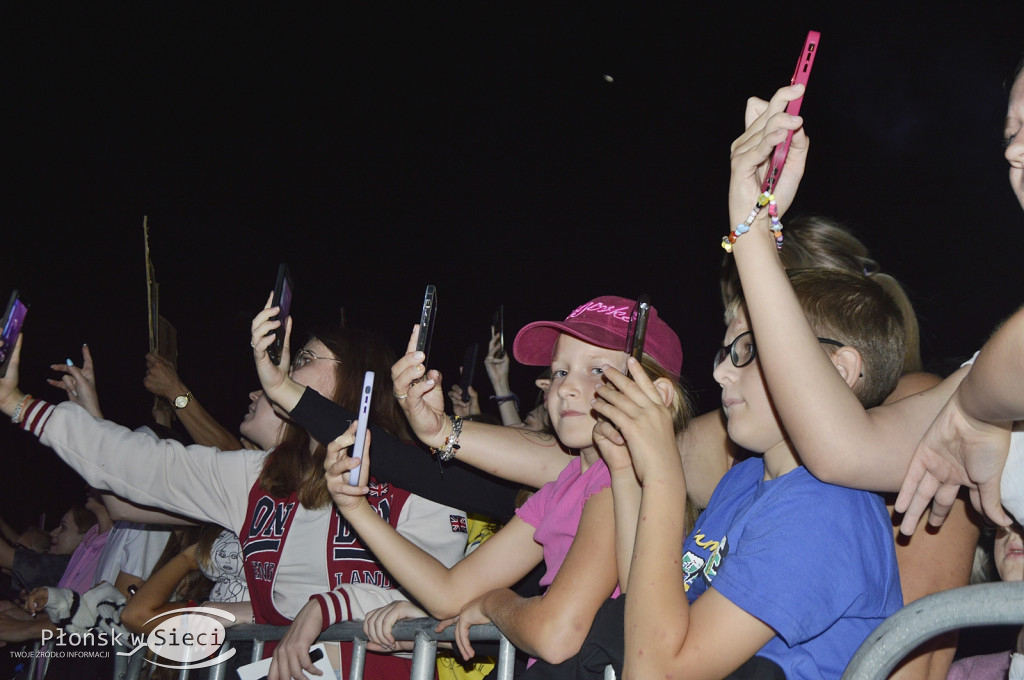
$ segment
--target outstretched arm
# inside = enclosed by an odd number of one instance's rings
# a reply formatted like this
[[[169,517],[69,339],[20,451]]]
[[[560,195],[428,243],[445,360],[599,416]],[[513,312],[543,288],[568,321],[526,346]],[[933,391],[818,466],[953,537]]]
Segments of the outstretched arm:
[[[186,405],[181,408],[175,407],[174,413],[197,444],[215,447],[225,451],[235,451],[243,448],[239,439],[216,421],[181,381],[173,365],[169,360],[154,353],[148,353],[146,357],[147,369],[143,384],[148,391],[165,399],[173,405],[176,398],[182,395],[188,395]]]
[[[360,485],[353,487],[348,482],[349,469],[359,464],[359,459],[346,456],[344,451],[354,443],[354,423],[344,434],[329,445],[325,463],[327,484],[336,505],[364,544],[411,596],[436,618],[443,619],[457,615],[464,604],[496,587],[510,587],[542,560],[541,547],[533,541],[533,528],[518,518],[514,519],[475,551],[450,569],[397,531],[378,514],[365,498],[370,465],[369,443],[363,453]]]
[[[919,444],[896,503],[896,510],[906,512],[900,531],[910,534],[928,505],[932,503],[929,524],[940,525],[949,511],[961,484],[969,489],[973,505],[999,525],[1006,526],[1012,521],[1002,508],[1000,487],[1010,446],[1010,433],[1013,421],[1024,419],[1024,400],[1019,389],[1024,373],[1024,309],[1016,313],[990,338],[976,358],[967,375],[945,405]]]
[[[601,604],[612,595],[618,580],[614,556],[615,546],[614,532],[609,525],[612,514],[612,498],[610,489],[605,489],[586,500],[579,526],[571,547],[554,580],[543,595],[524,599],[506,587],[494,589],[465,605],[459,614],[456,629],[456,641],[465,659],[474,655],[468,632],[471,625],[493,622],[517,648],[551,663],[559,663],[578,653]],[[443,630],[451,621],[441,621],[437,630]],[[480,547],[480,551],[491,542],[493,538]]]
[[[550,481],[554,481],[571,459],[552,435],[474,422],[465,422],[459,440],[457,459],[500,478],[537,488]],[[415,350],[419,327],[414,326],[405,355],[398,360],[392,368],[392,380],[396,397],[417,437],[428,446],[441,448],[453,429],[450,419],[445,415],[441,374],[424,366],[424,354]]]
[[[130,600],[121,614],[122,623],[130,630],[137,633],[148,633],[161,622],[153,618],[182,606],[181,602],[169,602],[179,582],[189,573],[199,568],[196,558],[197,544],[193,544],[180,553],[154,574],[142,586]]]

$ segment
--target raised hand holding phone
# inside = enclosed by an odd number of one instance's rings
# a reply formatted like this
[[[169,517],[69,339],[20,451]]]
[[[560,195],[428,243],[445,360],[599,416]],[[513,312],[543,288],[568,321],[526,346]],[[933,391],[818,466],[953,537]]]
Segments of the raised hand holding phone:
[[[29,306],[21,299],[19,291],[15,289],[12,293],[0,325],[2,332],[0,336],[0,378],[5,377],[8,364],[13,353],[13,349],[18,338]]]
[[[279,267],[271,306],[276,307],[280,310],[271,320],[281,321],[282,325],[289,319],[292,299],[293,284],[287,264],[282,263]],[[266,348],[271,361],[276,365],[280,364],[282,352],[284,348],[284,333],[277,329],[274,333],[274,342]]]
[[[360,397],[359,408],[357,416],[357,426],[355,442],[350,454],[354,458],[361,458],[365,442],[375,375],[373,371],[365,371],[364,381]],[[361,464],[351,470],[348,478],[350,486],[359,486]]]
[[[443,445],[446,435],[444,431],[449,419],[445,416],[444,403],[444,395],[441,388],[442,376],[437,370],[428,370],[423,353],[417,349],[420,327],[417,323],[413,328],[406,349],[406,354],[399,358],[392,367],[391,372],[393,395],[397,400],[415,434],[421,441],[429,446],[438,446]]]
[[[629,322],[631,327],[629,337],[626,353],[638,361],[641,361],[644,349],[647,325],[651,305],[650,296],[646,294],[642,294],[638,299],[635,311],[631,313]]]
[[[433,284],[426,287],[421,310],[420,325],[420,331],[417,337],[417,343],[416,350],[424,353],[425,357],[423,363],[429,365],[429,357],[432,337],[434,329],[434,320],[436,312],[437,296],[436,288]]]
[[[802,129],[803,120],[797,115],[818,43],[818,33],[810,31],[791,85],[778,90],[769,102],[754,98],[749,99],[745,118],[748,128],[732,145],[732,172],[729,197],[731,223],[735,226],[721,242],[722,248],[730,254],[737,239],[749,230],[756,219],[764,220],[764,211],[770,216],[770,228],[775,238],[777,247],[781,248],[784,241],[781,218],[793,201],[803,172],[808,144],[807,138]]]

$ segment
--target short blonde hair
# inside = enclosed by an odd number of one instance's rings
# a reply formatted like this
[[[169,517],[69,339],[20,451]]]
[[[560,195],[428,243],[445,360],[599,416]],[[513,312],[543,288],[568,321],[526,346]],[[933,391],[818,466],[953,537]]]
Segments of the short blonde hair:
[[[858,350],[862,358],[863,376],[852,389],[866,408],[878,405],[894,390],[902,371],[905,342],[903,315],[898,305],[882,287],[869,278],[837,269],[816,268],[787,270],[790,281],[808,321],[816,335],[834,340]],[[745,302],[741,290],[727,306],[727,323],[731,321]],[[827,346],[829,353],[837,352],[839,347]]]
[[[848,227],[834,220],[819,216],[800,216],[786,222],[784,226],[785,244],[778,254],[785,269],[832,268],[863,275],[875,281],[896,302],[903,316],[905,346],[902,373],[922,371],[920,351],[920,330],[915,311],[905,290],[895,278],[881,271],[879,263],[872,258],[867,248]],[[734,260],[730,255],[723,262],[721,274],[721,287],[724,305],[739,291],[740,286]]]

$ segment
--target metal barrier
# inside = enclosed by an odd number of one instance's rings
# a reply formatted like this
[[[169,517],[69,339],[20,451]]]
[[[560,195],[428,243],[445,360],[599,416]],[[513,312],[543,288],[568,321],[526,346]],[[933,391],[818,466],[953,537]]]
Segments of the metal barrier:
[[[855,654],[843,675],[841,680],[884,680],[904,657],[924,642],[940,634],[957,629],[991,625],[1024,624],[1024,582],[1003,582],[967,586],[929,595],[911,603],[885,620],[864,642]]]
[[[429,617],[399,621],[391,631],[395,640],[410,640],[415,642],[410,680],[428,680],[434,677],[436,666],[437,642],[454,642],[454,625],[439,633],[434,632],[438,621]],[[335,624],[323,632],[317,640],[322,642],[349,641],[354,643],[349,672],[344,676],[349,680],[362,680],[367,640],[363,632],[361,620]],[[264,641],[281,639],[289,628],[266,625],[240,625],[226,629],[226,641],[220,651],[228,651],[233,641],[253,641],[252,662],[262,659]],[[496,665],[496,680],[512,680],[515,655],[515,648],[493,624],[471,626],[470,639],[474,641],[499,641],[499,655]],[[114,680],[137,680],[146,666],[140,653],[129,658],[116,656]],[[222,664],[209,668],[208,680],[227,680],[227,665]],[[180,680],[189,678],[189,669],[183,669],[179,675]]]

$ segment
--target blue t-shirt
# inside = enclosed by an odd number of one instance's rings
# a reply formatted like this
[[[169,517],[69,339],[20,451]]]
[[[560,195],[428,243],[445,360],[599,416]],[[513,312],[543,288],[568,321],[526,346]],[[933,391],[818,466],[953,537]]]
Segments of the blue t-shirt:
[[[765,481],[763,460],[759,456],[737,464],[722,478],[695,529],[684,544],[683,568],[688,600],[692,603],[712,585],[722,596],[771,627],[778,634],[757,653],[776,662],[789,680],[839,678],[860,644],[879,623],[903,606],[891,522],[880,496],[820,482],[801,466],[773,480]]]

